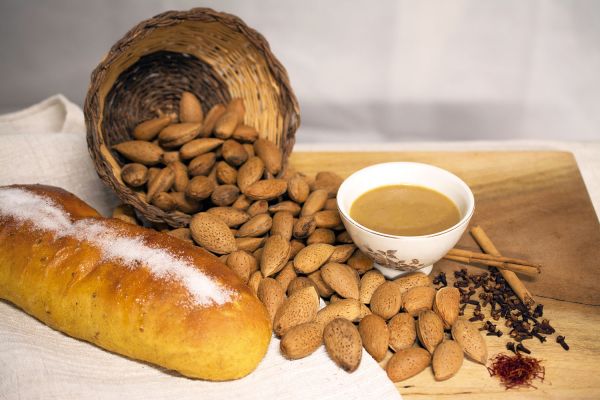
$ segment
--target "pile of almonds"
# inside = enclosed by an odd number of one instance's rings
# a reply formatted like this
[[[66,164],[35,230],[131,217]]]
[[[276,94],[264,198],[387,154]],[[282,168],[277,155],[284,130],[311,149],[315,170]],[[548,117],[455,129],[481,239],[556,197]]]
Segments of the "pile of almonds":
[[[460,368],[465,354],[476,362],[487,363],[487,348],[477,326],[459,317],[460,293],[455,287],[434,288],[429,277],[417,272],[389,281],[373,267],[373,262],[355,246],[341,222],[335,198],[342,178],[332,172],[320,172],[313,178],[290,170],[282,171],[282,153],[274,143],[259,138],[256,130],[243,124],[244,107],[241,99],[234,99],[226,106],[217,104],[204,118],[199,100],[191,93],[183,93],[178,117],[164,116],[143,122],[134,129],[135,140],[118,144],[113,149],[132,162],[123,167],[121,177],[126,184],[142,193],[147,201],[166,211],[177,211],[192,215],[189,227],[174,229],[162,225],[154,227],[182,240],[196,244],[215,254],[245,282],[265,305],[272,320],[274,333],[281,338],[281,352],[288,359],[307,357],[323,344],[331,358],[342,368],[351,372],[359,366],[363,347],[378,361],[384,360],[389,348],[395,353],[385,367],[389,377],[396,382],[414,376],[431,364],[437,380],[451,378]],[[138,223],[130,208],[120,205],[112,215],[131,223]],[[320,309],[321,298],[326,305]]]

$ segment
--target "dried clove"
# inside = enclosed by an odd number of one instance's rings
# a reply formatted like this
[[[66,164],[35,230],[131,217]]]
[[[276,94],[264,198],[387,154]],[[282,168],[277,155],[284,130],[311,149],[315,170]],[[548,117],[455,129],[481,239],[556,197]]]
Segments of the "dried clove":
[[[525,347],[522,343],[518,343],[516,347],[516,350],[519,352],[523,352],[527,354],[531,354],[531,351]]]
[[[569,346],[565,341],[565,337],[561,335],[558,335],[556,339],[557,343],[558,343],[562,346],[564,350],[568,351],[570,347]]]
[[[444,287],[448,287],[446,275],[444,272],[440,272],[433,280],[433,284],[440,284]]]
[[[491,268],[489,272],[481,274],[470,274],[464,269],[454,271],[455,281],[453,285],[459,289],[461,306],[458,315],[464,315],[467,306],[474,306],[473,316],[469,320],[473,322],[485,320],[481,309],[487,306],[490,313],[490,320],[498,321],[502,318],[505,326],[511,329],[509,334],[511,338],[525,349],[521,342],[535,337],[542,343],[548,340],[545,335],[550,335],[556,332],[547,319],[537,320],[543,316],[543,304],[538,304],[533,308],[523,303],[516,295],[496,268]],[[487,321],[480,330],[486,331],[486,335],[499,337],[503,335],[491,321]]]

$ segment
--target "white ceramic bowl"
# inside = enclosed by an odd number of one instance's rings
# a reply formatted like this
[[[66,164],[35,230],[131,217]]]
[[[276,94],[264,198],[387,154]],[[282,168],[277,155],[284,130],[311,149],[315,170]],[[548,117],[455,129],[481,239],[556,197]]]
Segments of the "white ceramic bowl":
[[[343,223],[354,242],[363,252],[374,260],[376,266],[387,278],[394,278],[403,274],[419,270],[425,273],[430,273],[434,263],[441,259],[458,241],[466,229],[474,211],[474,195],[466,184],[454,174],[440,168],[426,164],[411,162],[391,162],[369,166],[354,173],[345,180],[340,187],[337,196],[338,207]],[[398,236],[376,232],[354,221],[350,216],[351,205],[360,195],[372,189],[382,186],[397,184],[419,185],[433,189],[444,194],[457,205],[461,218],[457,224],[441,232],[420,236]]]

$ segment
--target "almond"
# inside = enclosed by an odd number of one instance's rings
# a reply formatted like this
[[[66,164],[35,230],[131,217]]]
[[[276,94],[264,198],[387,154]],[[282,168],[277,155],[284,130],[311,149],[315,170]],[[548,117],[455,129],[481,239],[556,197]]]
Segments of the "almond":
[[[179,228],[171,230],[170,230],[166,233],[171,236],[190,243],[194,243],[193,242],[189,228]]]
[[[340,301],[344,299],[336,294],[333,294],[329,299],[330,304],[332,304]]]
[[[250,157],[239,169],[237,179],[237,184],[241,191],[245,192],[248,187],[255,183],[259,181],[263,175],[264,171],[264,164],[260,158],[256,157]]]
[[[259,200],[252,203],[249,208],[248,206],[247,213],[252,217],[253,217],[259,214],[264,214],[268,213],[268,202],[265,200]]]
[[[241,278],[244,283],[248,283],[250,278],[251,274],[258,270],[258,263],[256,259],[247,251],[241,250],[237,250],[230,253],[227,259],[226,264],[232,270]]]
[[[253,143],[258,137],[258,131],[254,128],[243,124],[237,126],[232,135],[233,139],[237,140],[243,143]]]
[[[282,155],[281,151],[276,144],[270,141],[263,139],[257,139],[254,143],[254,149],[256,154],[263,162],[267,171],[275,176],[281,171],[282,167]]]
[[[115,150],[129,160],[138,163],[148,166],[151,165],[155,165],[161,162],[161,157],[163,153],[163,149],[156,144],[140,140],[134,140],[132,141],[126,141],[113,146],[114,151]]]
[[[279,211],[272,216],[272,221],[271,235],[281,235],[287,242],[291,241],[293,228],[294,223],[292,214],[286,211]]]
[[[362,343],[360,335],[356,327],[349,321],[342,318],[337,318],[326,325],[323,332],[323,339],[327,352],[337,365],[346,371],[351,372],[355,371],[358,367],[360,363],[362,354]]]
[[[171,148],[178,147],[194,139],[200,133],[201,123],[194,123],[188,122],[186,123],[181,123],[169,125],[160,132],[158,136],[159,142],[164,148]]]
[[[148,180],[148,168],[142,164],[138,163],[131,163],[124,165],[121,171],[121,178],[128,186],[133,187],[139,187],[145,184]]]
[[[249,143],[243,143],[242,145],[246,151],[248,155],[249,158],[257,156],[255,154],[253,145]]]
[[[255,295],[257,295],[258,289],[263,278],[261,273],[260,271],[256,271],[251,275],[249,280],[248,282],[248,286],[252,291]]]
[[[335,242],[335,234],[332,230],[328,229],[321,228],[317,228],[307,239],[307,244],[312,244],[321,243],[333,245]],[[340,262],[346,262],[345,261]]]
[[[378,315],[384,319],[387,320],[391,318],[398,313],[402,305],[402,297],[397,287],[391,282],[384,282],[383,284],[379,285],[375,291],[374,291],[370,300],[370,308],[373,313]]]
[[[414,287],[410,289],[403,294],[403,307],[410,315],[415,316],[421,312],[427,310],[431,310],[433,303],[435,295],[435,289],[431,287],[425,287],[421,286],[419,287]]]
[[[272,323],[278,310],[285,300],[285,294],[281,286],[275,279],[269,278],[263,278],[260,283],[257,292],[257,296],[265,306]]]
[[[307,216],[315,214],[317,212],[322,210],[326,203],[328,194],[325,190],[317,190],[311,193],[310,193],[303,205],[300,215],[303,216]]]
[[[223,142],[223,140],[215,138],[198,138],[200,139],[195,139],[185,144],[179,149],[179,153],[182,160],[187,160],[212,151],[219,147]]]
[[[435,379],[439,381],[447,380],[456,374],[460,370],[464,358],[463,351],[459,344],[452,340],[445,340],[437,346],[433,354],[432,365],[434,373]]]
[[[321,272],[318,270],[308,275],[308,278],[313,284],[316,288],[319,294],[323,298],[327,298],[331,296],[334,292],[322,279]]]
[[[226,107],[222,104],[217,104],[211,108],[204,119],[204,121],[200,133],[202,136],[206,136],[210,135],[213,131],[216,123],[219,118],[225,113]]]
[[[199,155],[192,159],[188,166],[188,172],[191,176],[208,175],[211,171],[216,161],[216,154],[213,152],[209,152],[204,154]]]
[[[219,183],[216,177],[216,165],[212,164],[214,165],[211,167],[209,172],[208,175],[205,175],[215,184],[215,188]]]
[[[215,184],[206,176],[196,176],[190,180],[187,186],[185,193],[190,199],[195,200],[203,200],[210,197],[215,188]]]
[[[293,230],[293,237],[300,239],[306,238],[316,230],[316,224],[313,216],[312,215],[308,216],[302,216],[295,222]]]
[[[347,263],[349,259],[355,251],[356,247],[352,244],[344,244],[342,245],[337,245],[329,260],[330,262]]]
[[[358,321],[361,315],[361,305],[357,300],[351,299],[341,299],[341,300],[331,303],[325,307],[318,311],[315,321],[322,324],[324,326],[330,322],[337,318],[343,318],[353,322]]]
[[[160,192],[153,196],[151,203],[155,206],[164,211],[169,212],[175,210],[177,205],[175,201],[172,197],[170,193],[164,192]]]
[[[200,203],[197,201],[187,197],[184,192],[174,192],[170,193],[176,204],[176,208],[180,211],[189,214],[193,214],[199,211],[201,207]]]
[[[179,106],[179,120],[182,122],[200,123],[203,122],[203,111],[199,100],[193,93],[189,92],[183,92],[180,99]]]
[[[368,306],[359,302],[361,307],[361,313],[359,319],[359,320],[363,318],[368,315],[371,315],[372,313]]]
[[[280,347],[282,354],[287,358],[293,360],[303,358],[313,353],[323,342],[323,328],[320,324],[312,322],[308,322],[290,328],[281,340]]]
[[[459,318],[453,325],[451,330],[453,339],[460,345],[467,356],[473,360],[484,365],[487,363],[487,347],[483,337],[475,324],[471,323],[463,318]]]
[[[239,124],[243,122],[245,111],[245,109],[242,98],[236,98],[231,100],[222,116],[218,119],[215,125],[214,132],[215,136],[221,138],[227,138],[231,137],[234,131]]]
[[[148,178],[147,182],[149,182],[156,178],[156,177],[162,168],[155,167],[151,167],[149,168],[148,169]]]
[[[339,243],[346,244],[353,244],[353,240],[352,239],[347,231],[342,231],[344,232],[340,232],[336,237],[336,241]]]
[[[226,111],[218,120],[215,125],[214,131],[214,135],[219,138],[223,139],[227,139],[231,137],[238,124],[242,121],[237,113],[230,111]]]
[[[196,243],[210,251],[217,254],[227,254],[236,250],[236,243],[233,234],[224,222],[216,216],[204,212],[194,215],[190,222],[190,230],[193,238]]]
[[[367,351],[377,362],[381,362],[385,357],[389,343],[389,332],[385,320],[374,314],[372,314],[365,317],[360,321],[358,329],[360,334],[363,346]]]
[[[385,277],[377,270],[372,270],[365,273],[362,277],[360,283],[359,300],[364,304],[370,304],[372,296],[376,289],[381,285],[386,282]]]
[[[175,175],[174,171],[169,167],[167,167],[160,170],[156,176],[152,180],[148,182],[148,188],[146,196],[146,201],[151,202],[154,195],[161,192],[168,192],[174,183]]]
[[[392,382],[400,382],[416,375],[425,369],[431,363],[431,354],[424,349],[416,347],[399,350],[387,363],[386,370],[388,376]]]
[[[290,213],[294,216],[297,216],[300,212],[300,206],[296,203],[292,201],[283,201],[269,207],[268,211],[272,213],[280,212],[281,211],[285,211]]]
[[[289,257],[290,247],[289,241],[288,241],[280,235],[273,235],[266,239],[261,256],[260,267],[262,273],[265,278],[280,271],[284,267],[287,262]]]
[[[340,176],[332,172],[325,171],[317,173],[314,181],[311,186],[311,190],[326,190],[330,199],[336,197],[338,189],[343,180]]]
[[[216,163],[216,175],[217,181],[221,184],[237,185],[237,170],[231,166],[226,162],[220,161]]]
[[[232,207],[239,210],[246,211],[249,207],[251,204],[251,202],[245,195],[241,194],[232,205]]]
[[[187,168],[181,161],[176,161],[169,164],[168,163],[168,167],[172,169],[174,173],[174,180],[173,187],[175,191],[180,192],[185,191],[187,186],[189,182],[189,176],[188,178]]]
[[[352,256],[348,259],[347,264],[361,275],[370,270],[374,268],[373,260],[370,258],[359,249],[356,249]]]
[[[314,213],[314,217],[317,228],[335,228],[339,226],[342,222],[338,210],[322,210]]]
[[[327,263],[321,269],[321,274],[323,279],[336,293],[345,298],[349,298],[358,300],[359,292],[358,281],[352,269],[345,264],[333,263]]]
[[[301,204],[305,202],[309,195],[310,189],[308,184],[305,179],[298,175],[297,175],[288,180],[288,194],[291,199],[296,202]]]
[[[454,287],[444,287],[437,290],[434,300],[433,309],[441,318],[444,323],[444,328],[449,330],[456,321],[458,317],[460,305],[460,293],[458,289]]]
[[[444,338],[444,327],[443,322],[437,314],[430,310],[426,310],[419,313],[417,321],[417,336],[421,344],[432,354],[439,343],[441,343]]]
[[[227,226],[231,228],[236,227],[248,221],[250,217],[246,212],[230,207],[213,207],[209,209],[208,208],[207,212],[218,217],[225,222]]]
[[[272,218],[267,214],[258,214],[250,219],[239,228],[237,233],[237,237],[255,237],[262,236],[270,230],[272,226]]]
[[[299,290],[293,293],[281,306],[278,310],[274,319],[273,328],[276,335],[281,336],[285,334],[292,327],[300,324],[313,321],[315,319],[319,305],[319,297],[314,287],[310,286]]]
[[[290,242],[290,260],[293,260],[300,251],[301,250],[305,247],[306,247],[301,241],[294,239],[293,238]]]
[[[296,270],[302,273],[307,274],[314,272],[327,262],[334,250],[333,246],[326,244],[314,244],[305,247],[298,252],[294,259],[294,266]]]
[[[327,210],[338,210],[338,206],[336,198],[330,198],[326,201],[324,209]]]
[[[388,323],[390,338],[389,343],[391,348],[396,352],[413,346],[417,338],[415,321],[411,315],[407,313],[397,313]]]
[[[246,151],[242,145],[235,140],[231,139],[224,142],[221,148],[222,152],[222,156],[225,161],[229,164],[233,166],[238,167],[245,163],[248,159],[248,155]]]
[[[405,293],[405,292],[414,287],[431,286],[431,281],[428,275],[420,272],[413,272],[402,276],[392,281],[399,286],[401,293]]]
[[[295,278],[289,283],[286,291],[288,296],[292,295],[295,292],[301,289],[308,287],[313,287],[317,289],[316,287],[311,280],[304,276],[298,276]]]
[[[287,291],[290,282],[294,280],[297,276],[293,266],[293,262],[287,262],[283,269],[278,273],[275,279],[279,282],[282,287],[284,291]]]
[[[133,137],[137,140],[152,141],[159,133],[159,132],[170,124],[171,124],[172,120],[171,116],[167,115],[164,116],[147,120],[139,124],[134,128],[133,133]]]
[[[135,215],[134,209],[130,206],[125,204],[121,204],[114,209],[112,213],[112,218],[115,218],[127,223],[134,225],[138,225]]]
[[[223,207],[232,205],[239,195],[239,188],[234,185],[218,185],[213,191],[211,195],[211,200],[214,205]]]
[[[263,248],[264,247],[261,247],[257,249],[252,253],[255,258],[260,262],[261,256],[262,256]],[[266,242],[266,237],[264,237],[264,238]]]
[[[166,165],[167,165],[173,162],[180,162],[182,161],[179,155],[179,151],[164,151],[161,157],[161,162]]]
[[[248,198],[255,200],[272,200],[282,195],[286,192],[287,188],[287,184],[285,180],[279,179],[267,179],[258,181],[247,187],[244,193]]]
[[[260,238],[246,237],[242,237],[244,238],[236,238],[236,242],[237,246],[238,249],[245,250],[251,252],[255,251],[256,250],[264,244],[265,239],[264,237]]]

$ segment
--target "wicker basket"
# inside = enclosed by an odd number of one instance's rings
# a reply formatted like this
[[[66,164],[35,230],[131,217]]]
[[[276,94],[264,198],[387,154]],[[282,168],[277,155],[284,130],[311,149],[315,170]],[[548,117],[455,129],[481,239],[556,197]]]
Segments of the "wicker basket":
[[[200,99],[205,113],[215,104],[226,103],[232,98],[243,97],[246,110],[244,123],[257,129],[262,137],[275,142],[282,148],[285,161],[293,149],[295,132],[300,122],[299,107],[284,68],[272,53],[264,37],[235,16],[204,8],[196,8],[188,11],[169,11],[139,23],[114,45],[93,72],[84,107],[89,150],[99,176],[113,189],[122,201],[135,207],[142,216],[153,222],[164,222],[175,227],[183,226],[189,223],[189,215],[179,212],[165,212],[145,202],[143,196],[126,186],[120,178],[121,167],[126,161],[110,149],[112,145],[132,139],[131,133],[136,124],[144,120],[176,110],[182,91],[191,91]]]

